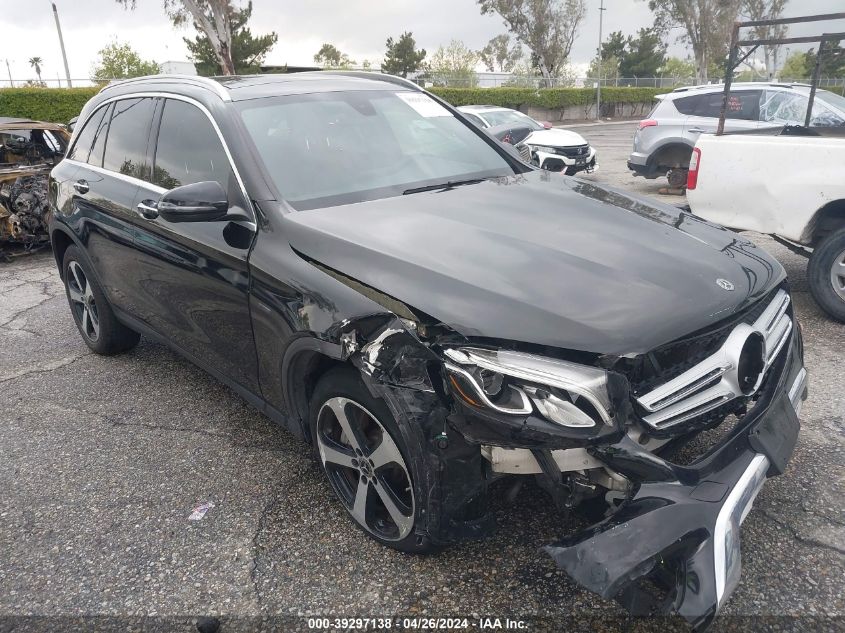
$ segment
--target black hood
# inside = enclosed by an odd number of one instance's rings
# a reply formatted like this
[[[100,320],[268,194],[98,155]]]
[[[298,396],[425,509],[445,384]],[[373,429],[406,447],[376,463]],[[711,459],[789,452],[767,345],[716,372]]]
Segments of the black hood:
[[[760,248],[737,234],[672,207],[558,174],[539,171],[452,189],[288,214],[284,226],[293,249],[312,259],[383,292],[443,322],[466,337],[485,337],[614,355],[640,354],[725,318],[756,300],[786,276],[781,266]],[[727,280],[735,289],[726,291],[716,280]]]

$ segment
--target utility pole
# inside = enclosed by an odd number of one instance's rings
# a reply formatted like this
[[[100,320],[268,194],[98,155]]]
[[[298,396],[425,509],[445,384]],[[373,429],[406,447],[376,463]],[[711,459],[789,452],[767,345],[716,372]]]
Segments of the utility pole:
[[[9,61],[7,58],[5,61],[9,78],[9,83],[10,81],[9,88],[14,87],[11,73],[10,68]]]
[[[52,2],[52,8],[54,15],[57,31],[66,74],[67,87],[72,87],[71,79],[62,33],[59,19],[56,4]]]
[[[602,38],[603,16],[603,12],[607,10],[604,7],[604,0],[600,0],[599,17],[600,17],[599,26],[598,64],[597,96],[596,115],[596,120],[601,120],[601,92],[602,58]]]

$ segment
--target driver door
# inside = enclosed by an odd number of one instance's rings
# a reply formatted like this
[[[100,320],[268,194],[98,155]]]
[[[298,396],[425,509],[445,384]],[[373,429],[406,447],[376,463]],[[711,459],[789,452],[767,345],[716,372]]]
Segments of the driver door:
[[[137,264],[135,287],[139,295],[136,312],[147,325],[210,371],[219,373],[255,394],[260,393],[257,379],[256,356],[248,303],[249,277],[247,258],[254,236],[254,225],[247,222],[170,222],[144,209],[156,203],[164,192],[179,186],[208,181],[218,181],[227,193],[230,207],[249,209],[219,135],[205,111],[192,102],[164,97],[159,103],[151,137],[151,175],[135,196],[135,206],[140,217],[135,240]]]

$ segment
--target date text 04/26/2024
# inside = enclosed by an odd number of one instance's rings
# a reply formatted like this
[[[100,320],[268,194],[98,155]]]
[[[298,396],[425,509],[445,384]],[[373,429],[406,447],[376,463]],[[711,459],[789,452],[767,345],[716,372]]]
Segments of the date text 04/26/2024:
[[[308,628],[315,630],[383,630],[395,629],[416,630],[458,630],[462,629],[491,630],[524,630],[528,628],[528,624],[522,620],[506,618],[489,617],[477,618],[443,618],[411,617],[393,618],[389,617],[381,618],[318,618],[308,618]]]

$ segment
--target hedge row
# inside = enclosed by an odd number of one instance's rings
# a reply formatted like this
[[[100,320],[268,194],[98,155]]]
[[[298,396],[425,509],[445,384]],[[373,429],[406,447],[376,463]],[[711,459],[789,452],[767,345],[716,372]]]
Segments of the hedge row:
[[[81,88],[6,88],[0,89],[0,117],[26,118],[51,122],[68,123],[70,119],[78,115],[85,103],[99,91],[99,87],[85,87]]]
[[[493,88],[432,88],[431,91],[455,106],[478,104],[486,104],[514,108],[530,106],[556,110],[574,106],[586,106],[595,103],[596,91],[592,88],[563,88],[541,89],[510,87]],[[0,117],[15,117],[65,123],[79,114],[85,102],[100,90],[96,87],[79,88],[0,88]],[[602,101],[607,104],[640,103],[651,104],[655,95],[669,92],[669,88],[621,87],[603,87],[602,92]],[[832,89],[842,95],[843,88]]]
[[[595,103],[597,91],[593,88],[561,88],[541,89],[509,87],[497,88],[431,88],[432,92],[455,106],[478,104],[492,105],[519,109],[523,106],[531,106],[555,110],[573,106],[585,106]],[[655,95],[670,92],[671,88],[621,87],[604,87],[601,92],[603,103],[652,103]]]

